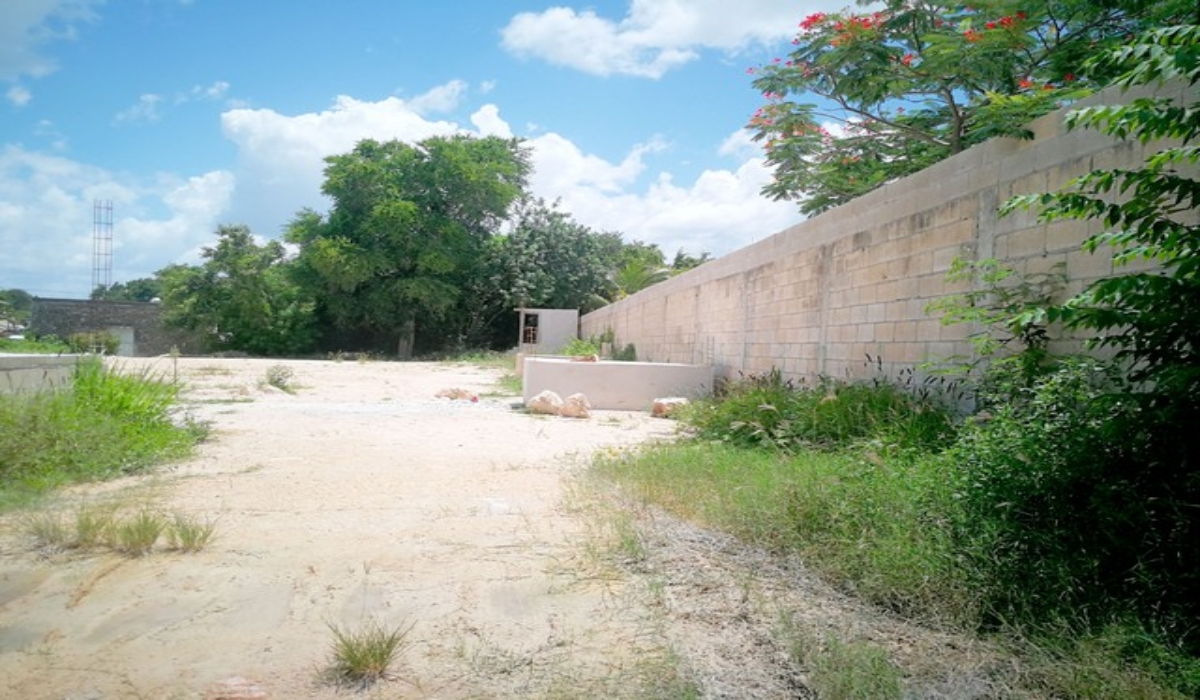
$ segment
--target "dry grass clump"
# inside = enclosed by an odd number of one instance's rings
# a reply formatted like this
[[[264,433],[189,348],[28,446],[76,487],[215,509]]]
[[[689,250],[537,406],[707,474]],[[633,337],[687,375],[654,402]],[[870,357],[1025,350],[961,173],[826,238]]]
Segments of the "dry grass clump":
[[[79,505],[68,518],[60,510],[47,510],[28,515],[23,522],[23,530],[32,541],[35,548],[47,552],[75,551],[88,552],[106,549],[134,557],[140,557],[151,553],[159,542],[165,539],[170,549],[187,553],[200,552],[216,538],[216,520],[177,512],[170,517],[145,506],[130,514],[123,514],[115,505]]]

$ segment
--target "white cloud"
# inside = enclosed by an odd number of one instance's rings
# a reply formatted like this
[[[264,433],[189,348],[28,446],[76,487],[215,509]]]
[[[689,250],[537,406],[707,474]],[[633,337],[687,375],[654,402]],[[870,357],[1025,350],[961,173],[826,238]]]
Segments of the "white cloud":
[[[503,138],[512,138],[513,134],[507,122],[500,117],[498,107],[492,104],[486,104],[470,116],[470,120],[481,136],[495,136]]]
[[[418,114],[427,114],[435,112],[447,112],[456,108],[467,91],[467,84],[460,80],[452,80],[442,85],[437,86],[423,94],[405,101],[407,105]]]
[[[18,107],[24,107],[32,98],[32,94],[27,88],[18,85],[10,88],[6,94],[6,98],[12,103]]]
[[[147,183],[58,156],[38,153],[9,145],[0,152],[0,251],[0,285],[27,289],[41,296],[84,296],[90,291],[92,260],[93,202],[98,199],[114,202],[114,281],[146,276],[170,262],[181,260],[192,250],[210,239],[228,204],[234,181],[232,173],[218,171],[185,179],[165,175]]]
[[[218,100],[224,97],[230,88],[230,84],[225,81],[216,81],[207,86],[196,85],[186,92],[176,96],[176,103],[178,104],[194,100],[203,100],[207,101]]]
[[[374,103],[340,95],[330,109],[321,112],[287,116],[269,109],[234,109],[222,113],[222,132],[238,147],[239,169],[238,185],[232,204],[233,223],[244,223],[272,237],[303,207],[324,209],[327,203],[320,193],[325,157],[350,151],[362,139],[418,141],[436,135],[448,135],[462,130],[457,124],[445,121],[428,121],[404,101],[394,96]]]
[[[668,255],[678,249],[723,254],[792,225],[800,218],[793,204],[768,201],[758,193],[771,177],[759,151],[733,147],[749,138],[739,131],[728,138],[722,152],[739,163],[734,169],[707,170],[692,183],[680,183],[667,173],[654,174],[651,186],[638,186],[647,171],[647,156],[668,147],[657,137],[631,147],[617,163],[583,151],[567,137],[551,131],[528,138],[534,170],[529,187],[533,193],[550,201],[559,199],[580,223],[598,230],[621,231],[628,238],[659,244]],[[472,128],[445,121],[428,121],[397,97],[371,103],[341,96],[328,111],[287,116],[270,110],[231,110],[222,115],[225,135],[237,145],[240,163],[229,223],[246,223],[257,232],[274,237],[301,207],[325,211],[329,204],[320,194],[325,156],[348,152],[361,139],[418,141],[431,136],[464,133],[509,137],[513,131],[494,104],[483,105],[470,116]]]
[[[41,50],[44,44],[57,40],[71,40],[75,38],[78,25],[95,19],[95,13],[91,10],[92,5],[101,4],[103,0],[3,0],[0,4],[0,79],[15,79],[22,76],[39,77],[49,74],[57,68],[54,61],[43,54]]]
[[[628,239],[658,244],[668,257],[681,248],[692,254],[706,252],[720,256],[796,224],[800,219],[794,204],[769,201],[760,194],[760,189],[770,181],[771,174],[762,158],[750,158],[733,170],[706,170],[691,184],[677,184],[669,173],[659,173],[655,182],[641,192],[628,187],[611,188],[604,176],[612,168],[597,159],[581,155],[577,162],[539,176],[538,194],[550,200],[559,199],[576,220],[598,230],[620,231]],[[636,147],[625,162],[640,159]],[[540,147],[543,139],[534,142]]]
[[[114,115],[114,121],[120,124],[127,124],[158,121],[161,117],[160,105],[162,104],[162,97],[155,94],[142,94],[134,105]]]
[[[553,7],[539,13],[528,12],[515,15],[502,31],[502,45],[517,55],[533,57],[600,76],[618,74],[656,78],[697,58],[701,49],[709,48],[734,53],[751,45],[768,43],[791,37],[796,30],[797,18],[828,4],[828,0],[761,0],[734,3],[727,0],[632,0],[627,15],[618,22],[601,17],[591,10],[577,11],[567,7]]]

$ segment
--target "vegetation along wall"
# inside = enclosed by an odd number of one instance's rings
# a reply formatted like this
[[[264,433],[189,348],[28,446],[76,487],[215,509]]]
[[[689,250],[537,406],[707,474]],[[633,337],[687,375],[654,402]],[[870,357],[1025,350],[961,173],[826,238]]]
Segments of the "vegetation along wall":
[[[998,259],[1021,273],[1042,273],[1064,263],[1069,293],[1112,271],[1111,254],[1104,248],[1091,255],[1080,250],[1085,237],[1102,229],[1094,222],[1039,223],[1034,212],[1017,212],[1001,219],[997,208],[1011,196],[1056,190],[1072,178],[1098,168],[1137,167],[1150,149],[1136,142],[1117,141],[1088,130],[1065,130],[1063,109],[1029,124],[1032,140],[997,138],[737,251],[582,317],[581,336],[594,337],[611,330],[618,344],[634,343],[639,360],[713,364],[721,377],[778,369],[790,377],[821,375],[855,378],[876,370],[866,364],[868,355],[893,376],[903,369],[969,352],[968,326],[945,326],[926,307],[938,297],[967,290],[966,282],[948,283],[945,276],[955,259]],[[1147,93],[1109,89],[1080,104],[1113,104]],[[1158,89],[1157,93],[1182,100],[1186,87],[1176,84]]]

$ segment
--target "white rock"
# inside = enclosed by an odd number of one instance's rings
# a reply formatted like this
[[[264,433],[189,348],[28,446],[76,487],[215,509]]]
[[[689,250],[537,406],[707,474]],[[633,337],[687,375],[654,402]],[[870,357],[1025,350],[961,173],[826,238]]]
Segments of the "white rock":
[[[589,418],[591,405],[585,395],[581,393],[577,393],[568,397],[564,400],[559,413],[564,417],[579,418]]]
[[[659,398],[654,400],[651,413],[655,417],[670,417],[679,407],[689,404],[689,399],[682,397],[670,397],[666,398]]]
[[[563,403],[562,398],[552,391],[546,390],[541,392],[528,401],[526,406],[530,413],[539,414],[558,415],[562,409]]]

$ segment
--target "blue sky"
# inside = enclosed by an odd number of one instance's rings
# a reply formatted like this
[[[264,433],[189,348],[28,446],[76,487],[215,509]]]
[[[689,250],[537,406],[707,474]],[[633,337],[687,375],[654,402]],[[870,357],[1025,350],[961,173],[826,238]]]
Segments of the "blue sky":
[[[360,138],[416,140],[450,132],[527,138],[536,170],[530,186],[536,195],[557,200],[582,224],[660,245],[669,256],[678,249],[722,255],[800,221],[793,204],[770,202],[757,193],[770,176],[743,127],[760,103],[745,69],[786,52],[799,20],[815,10],[836,10],[848,3],[819,0],[596,0],[587,3],[521,0],[0,0],[0,288],[18,287],[46,297],[85,297],[92,282],[92,201],[113,200],[114,229],[113,281],[144,277],[172,262],[195,262],[219,224],[248,224],[261,238],[276,237],[296,210],[329,206],[319,193],[325,156],[349,151]]]

